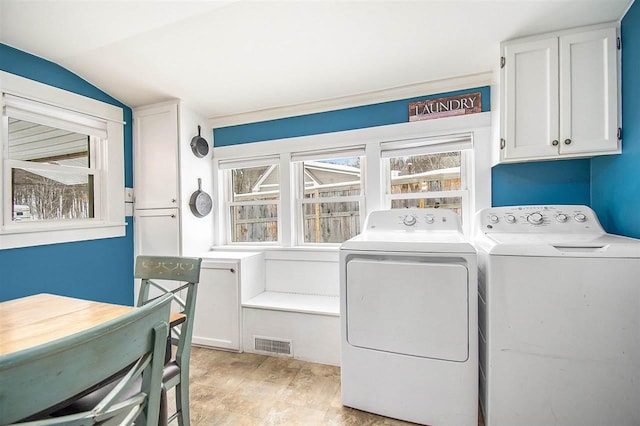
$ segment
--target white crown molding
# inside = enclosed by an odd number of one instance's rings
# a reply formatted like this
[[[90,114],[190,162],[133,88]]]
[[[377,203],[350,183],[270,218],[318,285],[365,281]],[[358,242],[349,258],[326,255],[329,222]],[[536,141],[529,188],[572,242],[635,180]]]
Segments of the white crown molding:
[[[343,109],[391,101],[425,95],[490,85],[494,80],[494,72],[486,72],[476,74],[409,85],[361,94],[301,104],[237,114],[209,118],[208,122],[212,128],[216,128],[278,119]]]

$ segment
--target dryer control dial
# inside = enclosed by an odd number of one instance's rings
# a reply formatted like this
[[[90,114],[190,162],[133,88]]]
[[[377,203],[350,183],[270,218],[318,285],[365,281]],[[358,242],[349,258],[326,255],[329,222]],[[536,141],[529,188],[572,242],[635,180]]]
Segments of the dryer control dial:
[[[505,216],[505,219],[507,223],[512,224],[516,222],[516,217],[514,215],[510,214],[509,214]]]
[[[425,217],[425,220],[427,224],[433,224],[435,221],[435,217],[431,215]]]
[[[493,214],[489,216],[489,222],[494,224],[499,222],[499,218],[498,215],[494,214]]]
[[[527,221],[532,224],[537,225],[542,224],[544,220],[544,216],[538,212],[536,212],[527,216]]]
[[[561,214],[557,214],[556,217],[555,217],[558,222],[563,223],[567,222],[568,218],[566,214],[560,213]]]
[[[402,223],[407,226],[414,226],[417,222],[417,220],[415,216],[411,215],[407,215],[402,219]]]
[[[585,214],[581,213],[577,213],[576,215],[575,213],[574,219],[578,222],[585,222],[587,218]]]

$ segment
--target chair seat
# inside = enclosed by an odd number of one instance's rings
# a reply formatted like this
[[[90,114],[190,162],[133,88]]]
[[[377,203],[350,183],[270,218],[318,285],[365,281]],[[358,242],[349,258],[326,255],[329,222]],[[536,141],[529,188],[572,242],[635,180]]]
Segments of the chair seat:
[[[99,388],[90,393],[83,396],[72,401],[67,405],[52,413],[52,416],[57,417],[90,410],[94,407],[112,391],[119,382],[116,380]],[[142,382],[141,377],[133,382],[123,393],[117,400],[116,402],[121,402],[140,392]]]
[[[180,368],[177,363],[178,362],[174,359],[173,359],[168,362],[170,363],[165,364],[163,372],[163,383],[169,382],[172,379],[180,374]]]

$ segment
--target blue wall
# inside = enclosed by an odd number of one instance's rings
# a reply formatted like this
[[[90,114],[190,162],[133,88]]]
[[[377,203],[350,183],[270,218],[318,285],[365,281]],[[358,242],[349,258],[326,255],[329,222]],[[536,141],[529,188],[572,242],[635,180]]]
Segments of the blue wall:
[[[490,110],[490,88],[486,86],[481,88],[459,91],[428,95],[407,99],[326,112],[227,127],[214,129],[214,143],[216,147],[245,143],[278,139],[349,130],[408,122],[408,106],[410,102],[479,91],[481,92],[483,112]]]
[[[640,238],[640,163],[640,2],[636,1],[622,20],[621,33],[622,43],[622,95],[623,151],[622,155],[596,158],[592,159],[592,195],[593,205],[603,225],[608,232]]]
[[[570,160],[497,165],[492,170],[492,206],[562,204],[590,204],[590,160],[586,159]]]
[[[112,303],[133,304],[133,239],[132,218],[128,217],[127,235],[123,237],[16,249],[0,250],[0,301],[37,293],[44,292],[85,298]],[[132,161],[132,113],[131,109],[74,74],[56,64],[0,43],[0,70],[14,74],[121,107],[124,111],[125,129],[125,185],[131,187],[133,182]]]

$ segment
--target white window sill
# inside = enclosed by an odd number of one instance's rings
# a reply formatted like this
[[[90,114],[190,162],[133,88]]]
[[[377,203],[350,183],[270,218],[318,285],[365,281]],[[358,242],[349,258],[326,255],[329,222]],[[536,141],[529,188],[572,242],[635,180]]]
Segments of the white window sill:
[[[56,227],[46,226],[40,226],[33,224],[35,226],[28,226],[13,227],[0,231],[0,249],[6,249],[72,242],[108,238],[121,237],[126,235],[126,223],[122,222],[118,223],[104,223],[61,225]]]
[[[211,248],[212,252],[220,251],[233,252],[257,252],[264,253],[266,260],[300,260],[323,261],[338,261],[339,245],[325,246],[300,246],[290,247],[246,245],[247,246],[227,245],[222,246],[215,246]]]

